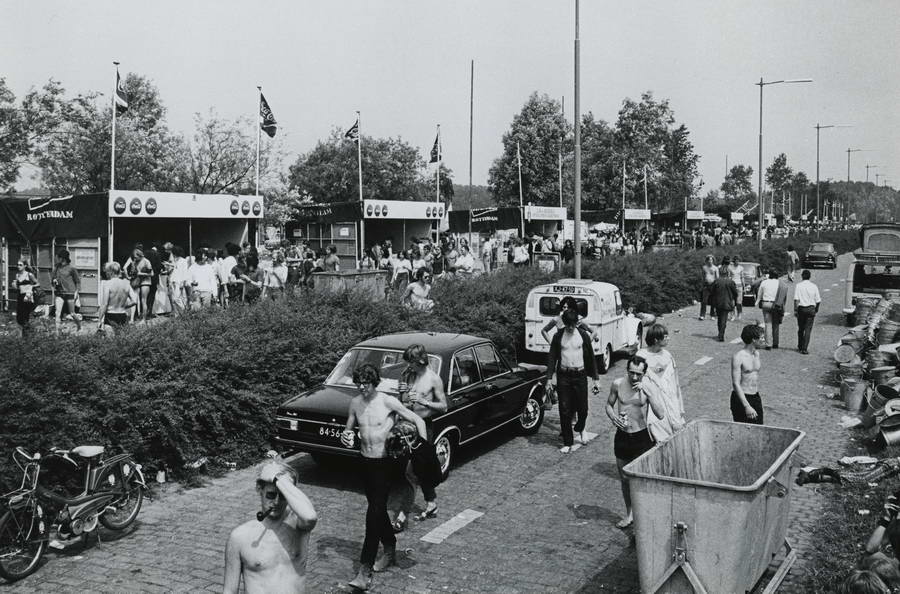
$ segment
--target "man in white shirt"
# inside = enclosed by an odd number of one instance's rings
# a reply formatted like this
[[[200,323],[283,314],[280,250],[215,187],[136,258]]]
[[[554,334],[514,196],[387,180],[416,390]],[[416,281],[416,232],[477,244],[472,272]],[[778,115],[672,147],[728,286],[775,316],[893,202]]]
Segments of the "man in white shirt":
[[[212,305],[214,296],[216,296],[218,287],[218,281],[215,267],[210,264],[206,250],[200,250],[197,262],[190,269],[191,285],[198,298],[201,307],[208,307]]]
[[[494,242],[492,236],[488,236],[482,243],[481,248],[481,257],[482,259],[484,272],[490,272],[492,269],[493,258]]]
[[[778,296],[779,284],[777,273],[774,270],[769,272],[769,278],[761,282],[758,291],[756,302],[756,306],[762,310],[764,319],[765,329],[765,350],[771,350],[773,343],[773,336],[777,331],[775,328],[776,324],[781,323],[775,321],[775,304]],[[777,338],[775,338],[775,344],[777,347]]]
[[[802,281],[796,286],[794,294],[794,310],[798,325],[798,349],[800,353],[807,354],[814,319],[819,310],[821,299],[818,287],[810,281],[811,275],[810,271],[805,269],[801,272]]]

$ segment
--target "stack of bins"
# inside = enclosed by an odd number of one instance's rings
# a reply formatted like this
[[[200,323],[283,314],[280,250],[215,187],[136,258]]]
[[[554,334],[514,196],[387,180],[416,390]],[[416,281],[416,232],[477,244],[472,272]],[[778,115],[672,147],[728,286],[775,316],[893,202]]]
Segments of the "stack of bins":
[[[623,472],[630,480],[641,592],[693,592],[685,571],[680,568],[669,575],[678,539],[674,526],[680,522],[687,526],[684,541],[687,562],[707,592],[742,592],[752,590],[785,541],[790,501],[792,457],[805,433],[798,430],[711,420],[694,420],[667,442],[649,451],[625,467]]]

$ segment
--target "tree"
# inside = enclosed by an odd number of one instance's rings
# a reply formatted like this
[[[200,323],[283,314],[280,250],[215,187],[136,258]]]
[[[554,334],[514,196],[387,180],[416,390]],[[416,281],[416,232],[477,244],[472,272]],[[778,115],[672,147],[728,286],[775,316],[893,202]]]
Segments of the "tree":
[[[750,166],[739,164],[732,167],[728,172],[720,188],[722,193],[727,200],[741,201],[742,202],[754,197],[753,186],[753,177],[754,169]]]
[[[781,153],[775,158],[773,162],[766,170],[765,179],[770,190],[777,192],[784,190],[790,183],[793,177],[793,169],[787,165],[787,158],[785,154]]]
[[[250,135],[254,124],[245,117],[230,122],[218,116],[214,110],[210,110],[206,118],[195,113],[195,131],[189,153],[189,165],[187,175],[187,187],[190,192],[204,194],[254,192],[256,169],[256,139]],[[269,173],[277,169],[280,159],[280,145],[278,140],[265,139],[261,144],[259,165],[261,184],[267,184]]]
[[[581,143],[582,147],[582,196],[583,206],[588,209],[606,209],[620,207],[619,194],[621,177],[621,161],[616,147],[614,131],[605,120],[595,119],[593,112],[589,112],[582,117]],[[564,177],[568,195],[574,195],[574,160],[571,153],[566,160]]]
[[[455,194],[455,190],[452,176],[453,172],[442,163],[440,165],[440,197],[442,202],[447,206],[453,199]],[[436,195],[435,188],[435,183],[436,179],[433,170],[429,171],[422,171],[420,179],[419,199],[426,201],[434,200]]]
[[[116,145],[116,188],[136,190],[179,191],[184,189],[186,184],[187,145],[182,137],[171,133],[165,123],[165,108],[155,87],[149,80],[134,74],[127,74],[125,84],[129,94],[129,111],[117,118]],[[35,151],[43,183],[55,193],[82,193],[103,191],[109,188],[110,179],[111,125],[111,105],[98,106],[95,95],[68,101],[57,130],[39,143]]]
[[[681,205],[684,199],[692,197],[702,189],[703,181],[697,182],[699,156],[695,154],[693,145],[689,138],[689,133],[685,125],[680,125],[669,133],[666,137],[664,147],[664,158],[657,183],[660,190],[660,207],[669,210],[677,210]]]
[[[642,93],[640,102],[626,97],[618,114],[614,135],[618,158],[617,176],[619,180],[617,185],[621,184],[622,161],[625,161],[626,177],[633,182],[642,179],[644,166],[648,171],[648,192],[653,194],[651,202],[664,210],[673,206],[669,202],[677,202],[675,208],[680,208],[684,195],[675,196],[664,194],[660,191],[671,191],[671,186],[662,189],[658,183],[658,177],[668,173],[666,149],[669,143],[670,130],[674,124],[674,115],[667,100],[656,101],[651,91]],[[626,201],[632,201],[636,184],[631,186],[626,183]],[[637,201],[643,204],[641,188],[641,199]]]
[[[558,162],[559,154],[570,131],[570,127],[562,114],[560,102],[535,92],[529,98],[518,114],[514,117],[509,130],[502,136],[503,152],[493,163],[489,171],[488,185],[498,205],[518,205],[520,193],[519,173],[517,155],[517,144],[521,154],[521,189],[524,203],[532,203],[538,205],[558,205],[559,195]]]
[[[400,138],[377,138],[362,136],[363,199],[402,200],[428,200],[428,186],[434,197],[433,172],[430,183],[424,160],[418,150]],[[357,149],[355,142],[344,140],[342,131],[335,128],[327,139],[318,142],[315,148],[299,156],[296,162],[290,166],[289,187],[297,191],[299,195],[312,201],[328,203],[359,200]],[[441,186],[442,199],[447,200],[452,196],[452,172],[442,165]]]

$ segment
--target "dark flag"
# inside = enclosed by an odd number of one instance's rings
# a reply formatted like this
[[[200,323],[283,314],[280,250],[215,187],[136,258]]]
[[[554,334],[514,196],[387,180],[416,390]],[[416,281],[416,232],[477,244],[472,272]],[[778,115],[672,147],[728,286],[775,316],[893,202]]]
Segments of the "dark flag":
[[[440,135],[438,133],[434,142],[433,148],[431,150],[429,163],[436,163],[440,161],[441,157]]]
[[[260,113],[261,121],[260,125],[262,130],[271,138],[275,136],[277,128],[277,123],[271,110],[264,96],[260,92]]]
[[[347,130],[344,136],[344,139],[353,141],[354,142],[359,142],[359,119],[358,119],[351,128]]]
[[[115,105],[116,113],[120,115],[126,112],[128,108],[128,97],[124,85],[124,81],[122,81],[117,68],[117,79],[115,99]]]

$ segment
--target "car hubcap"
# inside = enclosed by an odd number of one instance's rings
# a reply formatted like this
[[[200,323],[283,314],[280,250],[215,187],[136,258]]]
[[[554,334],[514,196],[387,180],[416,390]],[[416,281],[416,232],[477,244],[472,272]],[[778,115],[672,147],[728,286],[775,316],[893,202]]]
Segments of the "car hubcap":
[[[537,422],[540,416],[540,405],[537,400],[530,396],[529,396],[523,412],[520,417],[521,426],[525,429],[531,429]]]
[[[443,435],[435,444],[435,449],[437,457],[439,461],[442,472],[446,472],[449,466],[451,453],[451,447],[449,438]]]

